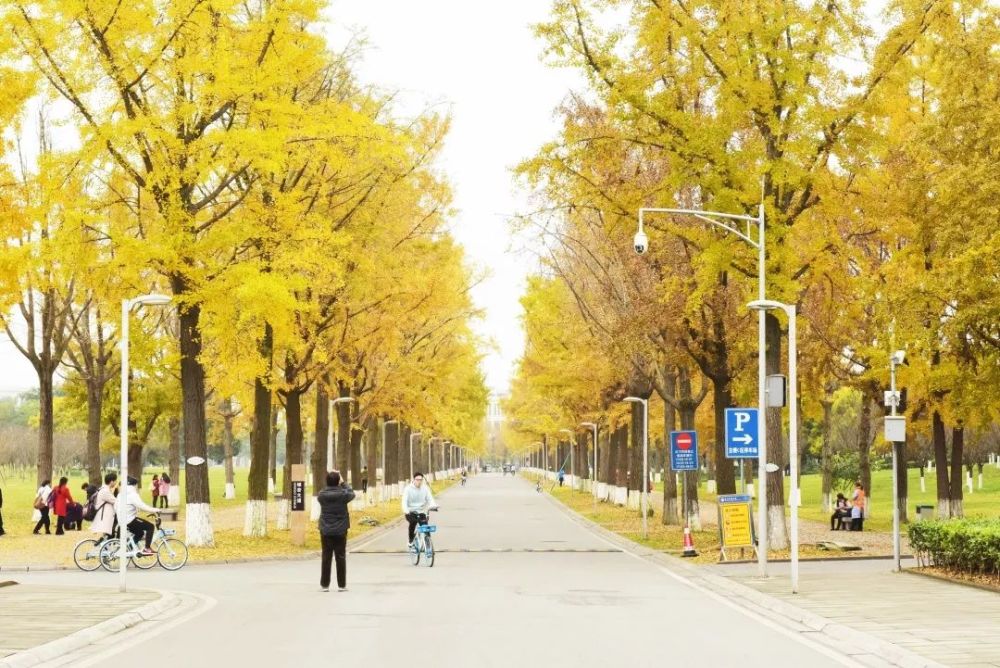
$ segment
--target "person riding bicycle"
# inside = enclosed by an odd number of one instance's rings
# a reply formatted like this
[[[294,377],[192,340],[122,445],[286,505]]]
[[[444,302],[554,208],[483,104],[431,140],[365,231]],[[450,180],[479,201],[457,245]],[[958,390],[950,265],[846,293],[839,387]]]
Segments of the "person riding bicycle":
[[[413,542],[416,526],[427,524],[427,512],[431,509],[437,507],[429,486],[425,484],[424,477],[421,472],[416,472],[412,480],[403,491],[401,498],[402,511],[408,523],[408,535],[407,550]]]
[[[142,500],[137,488],[137,480],[129,476],[125,490],[122,497],[125,505],[125,523],[128,530],[138,543],[139,537],[144,537],[145,547],[141,554],[147,556],[155,554],[151,549],[151,545],[154,532],[154,525],[150,522],[137,516],[139,510],[155,514],[159,514],[161,510],[148,505]]]
[[[467,476],[467,472],[465,468],[463,468],[461,472],[461,484],[464,485],[466,484],[468,475]]]

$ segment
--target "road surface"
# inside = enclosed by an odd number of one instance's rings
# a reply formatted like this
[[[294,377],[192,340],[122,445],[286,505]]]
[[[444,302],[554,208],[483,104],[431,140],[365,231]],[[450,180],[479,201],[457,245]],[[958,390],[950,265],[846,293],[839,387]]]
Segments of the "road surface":
[[[348,592],[320,592],[318,560],[214,566],[190,566],[179,572],[130,572],[132,586],[179,590],[197,594],[203,602],[157,629],[127,632],[62,663],[76,666],[105,664],[123,646],[134,664],[149,668],[213,666],[362,665],[380,666],[403,665],[409,660],[432,666],[643,666],[810,666],[856,665],[828,649],[733,606],[717,596],[695,589],[659,566],[617,549],[572,519],[524,479],[488,474],[472,477],[466,487],[456,487],[441,496],[435,538],[439,553],[435,568],[413,567],[404,552],[405,525],[375,540],[348,556]],[[24,575],[22,581],[115,586],[115,574],[59,572]],[[100,605],[100,600],[67,601],[62,614],[71,614],[75,605]]]

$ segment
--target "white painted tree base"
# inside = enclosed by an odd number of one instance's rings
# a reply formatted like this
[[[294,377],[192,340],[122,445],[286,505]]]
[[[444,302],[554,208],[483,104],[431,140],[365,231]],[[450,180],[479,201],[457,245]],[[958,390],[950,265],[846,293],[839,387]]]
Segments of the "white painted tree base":
[[[615,504],[621,506],[626,506],[628,499],[628,492],[626,487],[620,486],[615,486]]]
[[[290,501],[287,499],[278,500],[277,506],[276,523],[276,529],[281,530],[289,530],[290,512]]]
[[[320,505],[316,496],[311,497],[310,514],[310,520],[315,521],[319,519],[321,510]]]
[[[706,483],[706,489],[707,493],[712,494],[716,494],[717,490],[717,484],[715,479],[709,479]]]
[[[269,494],[273,494],[275,489],[275,485],[274,480],[273,478],[269,478],[268,481],[268,492]]]
[[[266,537],[267,533],[267,502],[264,500],[248,500],[246,504],[245,513],[245,522],[243,536],[252,538]]]
[[[607,501],[608,488],[607,484],[602,482],[598,482],[597,487],[597,496],[599,501]]]
[[[920,485],[921,493],[925,493],[926,492],[926,488],[925,479],[922,475],[920,478]]]
[[[186,517],[185,526],[185,541],[189,547],[214,547],[214,534],[212,526],[210,504],[204,503],[187,503],[185,513]]]
[[[168,492],[168,505],[173,508],[176,508],[180,506],[180,488],[177,484],[172,484]]]
[[[768,506],[768,546],[769,550],[783,550],[789,547],[784,506]]]
[[[641,494],[639,490],[629,490],[627,493],[627,508],[634,510],[640,510],[641,506]]]
[[[700,512],[700,503],[696,500],[692,500],[690,504],[691,508],[691,513],[688,519],[689,525],[692,531],[701,531],[702,527]]]
[[[224,499],[236,499],[236,494],[235,485],[232,483],[226,483],[225,488],[224,495]]]

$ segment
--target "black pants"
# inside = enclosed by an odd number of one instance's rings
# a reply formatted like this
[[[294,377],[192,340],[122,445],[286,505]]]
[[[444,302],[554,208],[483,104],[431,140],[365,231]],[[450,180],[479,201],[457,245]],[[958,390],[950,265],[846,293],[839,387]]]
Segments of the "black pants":
[[[154,507],[159,507],[166,508],[168,507],[168,499],[167,495],[159,495],[157,501],[158,499],[159,505],[157,506],[154,502]]]
[[[133,536],[137,543],[144,536],[145,546],[149,550],[152,541],[154,530],[154,525],[146,520],[140,518],[136,518],[127,525],[128,530]]]
[[[33,532],[37,534],[44,525],[46,535],[47,534],[51,534],[50,530],[51,524],[49,516],[49,507],[40,509],[41,517],[35,527]]]
[[[831,530],[835,530],[837,527],[837,523],[840,518],[850,519],[850,511],[840,510],[836,510],[831,517]]]
[[[408,522],[408,540],[412,543],[414,539],[416,526],[419,524],[424,525],[428,524],[428,519],[426,514],[422,513],[410,513],[405,516]]]
[[[368,485],[368,481],[367,479],[363,479],[361,483],[361,486],[363,494],[367,492]]]
[[[328,588],[331,580],[331,562],[335,557],[336,563],[337,586],[342,589],[346,587],[346,535],[332,536],[321,535],[322,550],[321,563],[321,587]]]
[[[0,511],[0,535],[4,535],[5,533],[3,522],[2,511]]]

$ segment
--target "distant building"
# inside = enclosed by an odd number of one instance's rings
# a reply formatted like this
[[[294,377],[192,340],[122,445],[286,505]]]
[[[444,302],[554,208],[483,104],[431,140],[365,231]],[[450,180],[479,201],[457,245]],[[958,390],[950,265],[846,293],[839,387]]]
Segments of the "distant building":
[[[501,404],[507,397],[507,395],[491,392],[489,398],[487,413],[487,420],[491,427],[494,427],[503,421],[503,416]]]

